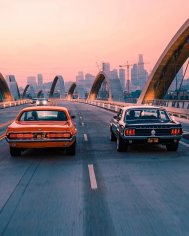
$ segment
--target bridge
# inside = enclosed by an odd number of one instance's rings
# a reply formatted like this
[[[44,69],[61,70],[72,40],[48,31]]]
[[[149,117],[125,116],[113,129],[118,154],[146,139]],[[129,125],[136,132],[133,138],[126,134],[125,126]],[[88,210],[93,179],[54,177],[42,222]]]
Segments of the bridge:
[[[143,145],[130,147],[127,153],[120,153],[116,151],[116,144],[109,141],[109,122],[121,106],[130,105],[122,101],[114,89],[119,87],[118,83],[114,84],[103,71],[99,72],[86,99],[73,99],[74,93],[79,91],[77,84],[73,83],[70,87],[66,98],[65,94],[63,77],[59,75],[53,79],[50,96],[52,97],[56,89],[56,84],[60,81],[63,91],[60,99],[56,99],[58,106],[66,106],[72,115],[76,116],[75,122],[78,131],[77,140],[76,157],[69,157],[62,149],[24,150],[21,158],[11,158],[8,146],[4,138],[7,127],[14,119],[22,108],[28,106],[22,94],[20,101],[15,101],[5,80],[0,73],[0,91],[2,103],[0,103],[0,174],[1,178],[0,185],[0,235],[108,235],[112,236],[119,235],[189,235],[188,216],[188,204],[189,190],[188,186],[189,172],[189,157],[188,153],[189,143],[189,106],[188,101],[162,99],[171,81],[188,56],[188,46],[186,40],[189,26],[187,21],[176,34],[157,62],[137,103],[140,104],[158,105],[166,107],[172,115],[175,115],[175,119],[182,123],[184,134],[177,152],[169,152],[161,145],[147,147]],[[104,82],[108,88],[108,99],[104,101],[98,99],[98,92]],[[173,54],[178,66],[172,66]],[[166,87],[162,82],[167,78]],[[158,85],[161,93],[155,90]],[[39,95],[43,91],[38,91]],[[175,72],[171,72],[172,68]]]
[[[189,18],[181,27],[176,33],[166,48],[163,52],[156,64],[147,81],[137,102],[137,104],[141,104],[145,103],[150,104],[157,104],[157,99],[159,104],[168,104],[168,107],[170,107],[171,102],[164,103],[158,100],[163,99],[170,85],[174,79],[176,75],[180,69],[186,61],[189,56]],[[123,101],[123,95],[121,85],[119,79],[110,79],[109,75],[105,71],[100,71],[97,75],[91,88],[86,101],[98,100],[98,94],[103,83],[106,83],[108,91],[108,100],[112,102]],[[57,83],[59,83],[60,89],[59,88],[61,98],[65,98],[66,94],[65,91],[64,80],[61,75],[57,75],[53,80],[52,85],[50,91],[49,97],[53,97]],[[7,85],[5,80],[1,74],[0,77],[0,81],[1,85],[0,90],[1,100],[6,101],[11,101],[14,99]],[[68,90],[67,99],[70,100],[73,98],[73,95],[76,91],[79,98],[84,99],[85,97],[85,92],[83,87],[77,83],[73,82],[73,83]],[[180,113],[189,114],[189,106],[188,101],[182,101],[182,106],[179,101],[175,101],[171,104],[172,109],[180,109]],[[27,90],[32,87],[30,85],[26,85],[23,93],[22,98],[25,98]],[[43,92],[38,91],[38,96]],[[20,97],[19,90],[18,92],[18,93]]]

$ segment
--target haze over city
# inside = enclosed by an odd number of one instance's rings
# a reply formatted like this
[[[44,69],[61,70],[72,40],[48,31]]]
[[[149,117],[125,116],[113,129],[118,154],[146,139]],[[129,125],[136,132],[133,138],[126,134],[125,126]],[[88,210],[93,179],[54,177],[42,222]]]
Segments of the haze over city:
[[[152,70],[154,65],[169,42],[180,27],[188,18],[188,10],[189,5],[188,0],[163,1],[135,0],[109,0],[101,1],[71,0],[67,1],[57,0],[52,1],[48,0],[34,0],[30,1],[20,0],[1,0],[1,7],[0,22],[1,38],[0,49],[1,53],[0,64],[0,71],[4,76],[8,74],[14,74],[19,85],[25,85],[27,76],[42,73],[44,77],[44,81],[51,81],[58,73],[63,76],[65,81],[74,80],[78,71],[90,72],[95,75],[99,72],[96,63],[109,62],[114,69],[127,61],[131,63],[136,63],[141,52],[144,56],[144,61],[149,62],[145,66],[149,71]]]

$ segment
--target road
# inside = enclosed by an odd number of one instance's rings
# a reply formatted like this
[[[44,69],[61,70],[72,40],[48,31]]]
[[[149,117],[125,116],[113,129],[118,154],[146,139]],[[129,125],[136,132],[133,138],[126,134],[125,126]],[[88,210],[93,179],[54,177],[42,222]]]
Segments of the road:
[[[76,115],[76,120],[78,131],[76,156],[71,157],[59,150],[28,150],[24,152],[21,158],[10,158],[8,145],[5,140],[0,141],[0,231],[0,235],[17,235],[21,236],[40,235],[60,235],[67,236],[71,235],[98,236],[119,236],[126,235],[131,236],[176,235],[189,235],[189,226],[188,222],[189,216],[189,167],[188,140],[183,139],[177,152],[167,152],[163,146],[134,146],[129,148],[128,152],[120,153],[116,152],[116,143],[109,141],[109,122],[114,113],[106,110],[85,104],[63,102],[59,105],[65,105],[70,109],[71,113]],[[9,108],[0,111],[0,130],[2,134],[5,128],[2,124],[13,120],[21,107]],[[184,130],[189,131],[189,122],[184,124]]]

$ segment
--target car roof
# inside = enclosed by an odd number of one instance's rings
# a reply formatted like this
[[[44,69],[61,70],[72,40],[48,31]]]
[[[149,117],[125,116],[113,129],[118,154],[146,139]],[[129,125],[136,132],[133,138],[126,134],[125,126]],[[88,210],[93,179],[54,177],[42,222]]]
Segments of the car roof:
[[[165,108],[157,106],[145,105],[137,105],[135,106],[127,106],[120,108],[123,109],[125,112],[125,110],[134,109],[148,109],[146,108],[154,109],[158,109],[165,110]]]
[[[61,111],[67,111],[69,110],[65,107],[55,106],[29,106],[31,107],[27,107],[21,110],[23,111],[21,112],[25,111],[29,111],[33,110],[31,111],[36,110],[34,111],[43,110],[53,110],[58,111],[56,110]]]

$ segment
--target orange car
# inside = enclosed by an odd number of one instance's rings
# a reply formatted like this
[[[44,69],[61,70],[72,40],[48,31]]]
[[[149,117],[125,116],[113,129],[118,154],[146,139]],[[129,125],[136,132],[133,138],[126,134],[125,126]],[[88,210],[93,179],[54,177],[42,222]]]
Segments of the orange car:
[[[67,155],[75,155],[76,142],[76,138],[77,130],[71,119],[75,117],[70,115],[66,107],[46,106],[39,106],[37,107],[28,107],[23,109],[19,114],[16,119],[12,124],[8,126],[6,133],[6,139],[9,144],[10,148],[10,152],[11,156],[20,156],[22,150],[33,148],[45,148],[50,147],[54,148],[57,147],[62,148],[66,148]]]

